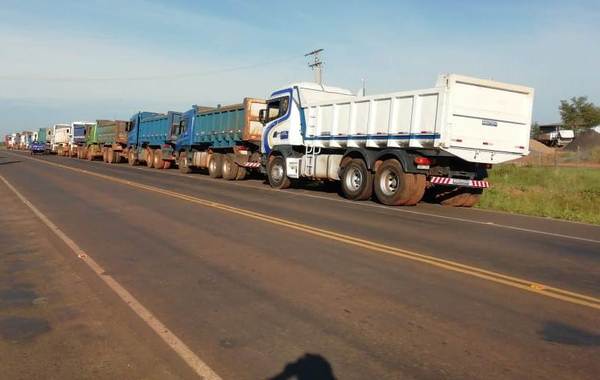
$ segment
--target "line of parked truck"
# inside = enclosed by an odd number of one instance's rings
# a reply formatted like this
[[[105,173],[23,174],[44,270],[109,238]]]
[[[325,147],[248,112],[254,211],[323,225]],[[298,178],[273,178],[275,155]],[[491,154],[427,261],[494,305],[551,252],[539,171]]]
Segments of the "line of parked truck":
[[[296,182],[339,182],[342,195],[351,200],[364,200],[374,197],[385,205],[414,205],[426,196],[445,205],[471,207],[477,202],[483,190],[488,187],[487,170],[493,165],[528,155],[533,99],[533,88],[452,74],[441,75],[433,88],[368,96],[355,94],[345,89],[313,83],[296,83],[275,91],[266,99],[245,98],[240,104],[212,107],[193,106],[187,112],[138,112],[128,120],[98,120],[94,122],[79,121],[7,136],[6,147],[26,149],[34,142],[43,143],[44,150],[58,155],[90,160],[100,159],[113,164],[124,162],[160,169],[168,169],[177,166],[181,172],[204,171],[214,178],[240,181],[252,173],[264,175],[272,187],[282,189]]]

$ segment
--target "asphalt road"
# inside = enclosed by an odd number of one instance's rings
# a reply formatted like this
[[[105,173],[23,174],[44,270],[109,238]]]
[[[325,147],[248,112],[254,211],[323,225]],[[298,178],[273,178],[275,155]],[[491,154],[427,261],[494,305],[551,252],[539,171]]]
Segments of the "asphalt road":
[[[425,204],[410,208],[388,208],[372,202],[349,202],[324,189],[303,187],[284,191],[272,191],[259,180],[235,182],[215,181],[202,174],[182,175],[175,170],[163,171],[50,156],[36,157],[0,151],[0,175],[101,266],[223,379],[291,378],[290,373],[304,374],[306,379],[413,379],[598,378],[600,365],[600,227],[469,209],[454,209]],[[64,259],[99,302],[131,329],[106,329],[128,347],[140,347],[139,353],[129,351],[132,362],[150,360],[171,378],[195,376],[137,316],[123,307],[115,295],[61,242],[55,243]],[[17,234],[27,239],[27,227],[13,227],[10,243],[15,247]],[[17,212],[29,212],[24,205],[17,210],[3,211],[2,220]],[[1,194],[19,202],[3,182]],[[131,377],[149,377],[139,365]],[[20,344],[34,344],[45,332]],[[40,360],[54,360],[40,351]],[[112,377],[100,370],[95,377]]]

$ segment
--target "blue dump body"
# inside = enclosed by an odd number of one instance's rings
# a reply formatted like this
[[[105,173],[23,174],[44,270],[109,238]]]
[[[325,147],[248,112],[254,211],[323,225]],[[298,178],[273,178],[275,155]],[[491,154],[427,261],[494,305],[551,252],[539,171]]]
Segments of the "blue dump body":
[[[177,150],[191,147],[206,148],[228,148],[249,143],[259,144],[262,125],[257,120],[257,113],[259,108],[264,106],[264,101],[247,98],[243,103],[234,105],[210,109],[206,107],[195,107],[183,114],[182,119],[182,130],[176,141]]]
[[[178,126],[180,121],[181,113],[170,111],[165,114],[147,112],[140,112],[134,115],[131,119],[131,129],[128,135],[128,143],[130,146],[143,147],[160,147],[165,144],[172,143],[173,139],[171,136],[173,125]]]
[[[74,124],[73,129],[73,140],[75,144],[81,144],[85,143],[85,125],[83,124]]]

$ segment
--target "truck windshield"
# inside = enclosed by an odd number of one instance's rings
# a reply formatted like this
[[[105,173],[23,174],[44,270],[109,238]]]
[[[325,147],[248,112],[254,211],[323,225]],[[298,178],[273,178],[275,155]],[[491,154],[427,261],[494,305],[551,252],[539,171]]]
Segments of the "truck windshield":
[[[276,98],[269,101],[267,105],[267,113],[266,117],[265,122],[269,122],[277,119],[283,116],[287,113],[289,104],[289,97],[285,96],[285,97]]]

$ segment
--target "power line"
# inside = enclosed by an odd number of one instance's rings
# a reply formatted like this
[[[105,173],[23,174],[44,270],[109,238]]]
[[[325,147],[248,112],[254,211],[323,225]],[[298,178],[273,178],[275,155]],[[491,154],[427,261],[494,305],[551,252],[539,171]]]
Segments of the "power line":
[[[301,58],[298,56],[289,56],[289,57],[268,61],[247,65],[194,73],[185,73],[161,75],[143,76],[121,77],[63,77],[23,76],[12,76],[0,75],[0,80],[5,81],[45,81],[68,82],[106,81],[142,81],[159,80],[180,79],[209,76],[222,73],[246,70],[278,63],[287,62]]]

